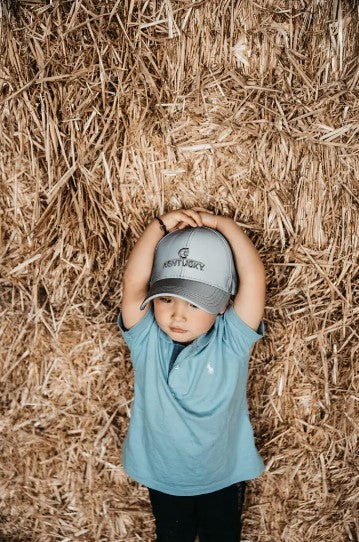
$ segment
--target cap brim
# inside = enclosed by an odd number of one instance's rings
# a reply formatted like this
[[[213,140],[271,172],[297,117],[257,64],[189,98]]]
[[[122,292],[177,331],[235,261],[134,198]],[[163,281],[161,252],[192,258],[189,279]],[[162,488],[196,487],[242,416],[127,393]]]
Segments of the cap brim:
[[[226,306],[230,299],[230,294],[212,286],[197,281],[175,278],[177,279],[167,279],[159,280],[151,286],[145,299],[141,305],[140,309],[143,310],[148,302],[155,298],[165,296],[171,296],[180,298],[193,304],[202,310],[211,314],[219,314]]]

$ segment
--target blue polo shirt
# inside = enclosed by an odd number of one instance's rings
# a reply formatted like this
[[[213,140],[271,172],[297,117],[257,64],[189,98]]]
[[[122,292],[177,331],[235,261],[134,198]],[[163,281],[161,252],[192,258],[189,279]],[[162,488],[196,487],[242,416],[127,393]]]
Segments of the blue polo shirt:
[[[129,429],[123,448],[123,465],[125,470],[133,479],[146,486],[173,495],[196,495],[216,491],[239,481],[252,479],[260,475],[264,469],[263,462],[256,449],[247,407],[246,388],[249,356],[254,343],[263,336],[263,324],[257,333],[240,319],[233,308],[229,307],[225,313],[217,317],[211,330],[183,348],[179,353],[170,372],[169,364],[175,346],[171,338],[160,329],[156,322],[152,308],[131,330],[125,330],[120,314],[118,321],[121,331],[130,349],[134,373],[135,390]]]

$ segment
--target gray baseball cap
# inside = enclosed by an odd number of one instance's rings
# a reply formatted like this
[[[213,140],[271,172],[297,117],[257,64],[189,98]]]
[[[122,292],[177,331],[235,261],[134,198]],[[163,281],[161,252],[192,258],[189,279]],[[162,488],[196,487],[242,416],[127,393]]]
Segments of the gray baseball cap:
[[[148,302],[156,297],[171,296],[183,299],[212,314],[218,314],[227,304],[231,296],[237,292],[237,275],[232,252],[230,246],[224,236],[214,229],[203,227],[188,227],[182,230],[176,230],[163,237],[156,247],[149,291],[140,308],[143,310]]]

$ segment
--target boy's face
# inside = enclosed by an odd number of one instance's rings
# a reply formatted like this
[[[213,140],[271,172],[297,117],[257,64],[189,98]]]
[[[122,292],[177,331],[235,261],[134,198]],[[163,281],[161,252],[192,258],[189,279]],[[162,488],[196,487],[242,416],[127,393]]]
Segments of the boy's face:
[[[179,342],[190,342],[209,331],[216,319],[216,315],[208,313],[186,301],[175,297],[165,296],[156,298],[153,301],[155,318],[160,328],[173,340]]]

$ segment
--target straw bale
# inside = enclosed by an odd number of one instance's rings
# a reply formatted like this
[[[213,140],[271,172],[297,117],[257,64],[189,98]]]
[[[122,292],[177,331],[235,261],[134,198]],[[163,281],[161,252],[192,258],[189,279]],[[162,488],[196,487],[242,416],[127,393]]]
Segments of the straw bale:
[[[358,2],[317,0],[240,2],[236,0],[134,0],[14,1],[0,2],[0,392],[0,540],[17,542],[78,541],[147,541],[154,539],[154,528],[146,489],[128,479],[121,467],[121,446],[128,426],[133,390],[133,376],[128,351],[115,325],[120,304],[122,268],[134,243],[151,217],[173,207],[199,205],[234,217],[258,246],[267,269],[266,338],[254,350],[250,366],[248,397],[258,446],[266,462],[266,474],[249,483],[244,512],[243,539],[253,542],[353,542],[358,539],[358,277],[359,125]]]

